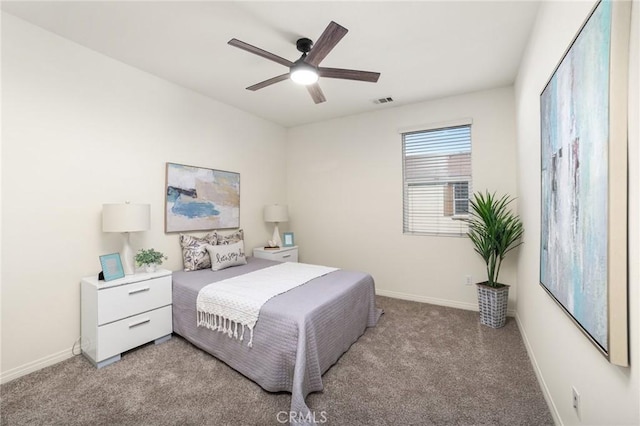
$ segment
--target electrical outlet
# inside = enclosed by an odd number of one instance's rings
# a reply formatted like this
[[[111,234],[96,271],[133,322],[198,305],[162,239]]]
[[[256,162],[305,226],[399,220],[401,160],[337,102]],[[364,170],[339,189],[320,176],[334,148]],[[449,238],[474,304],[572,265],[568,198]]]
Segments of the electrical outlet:
[[[472,276],[470,275],[466,275],[465,280],[465,285],[467,286],[471,286],[472,284]]]
[[[576,388],[572,386],[572,401],[573,407],[579,419],[581,418],[580,413],[580,395],[576,389]]]

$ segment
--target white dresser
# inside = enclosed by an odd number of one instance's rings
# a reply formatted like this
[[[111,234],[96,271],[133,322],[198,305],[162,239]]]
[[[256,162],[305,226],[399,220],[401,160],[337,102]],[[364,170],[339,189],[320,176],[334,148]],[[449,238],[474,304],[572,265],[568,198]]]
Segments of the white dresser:
[[[172,295],[171,270],[159,270],[152,273],[140,273],[109,281],[100,281],[95,277],[84,277],[81,282],[81,346],[83,354],[99,368],[120,360],[121,353],[153,340],[157,344],[170,339],[172,331]]]
[[[298,262],[298,246],[294,246],[290,247],[282,247],[278,249],[267,249],[260,247],[253,249],[253,255],[254,257],[278,261],[283,262]]]

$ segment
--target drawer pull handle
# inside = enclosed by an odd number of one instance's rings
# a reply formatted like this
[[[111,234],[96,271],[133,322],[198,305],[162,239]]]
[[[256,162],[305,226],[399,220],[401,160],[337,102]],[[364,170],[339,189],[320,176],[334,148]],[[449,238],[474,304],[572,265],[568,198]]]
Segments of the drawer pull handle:
[[[284,258],[288,258],[292,256],[289,254],[281,256]]]
[[[145,287],[147,288],[140,288],[135,290],[131,290],[127,293],[130,295],[131,295],[147,291],[151,290],[150,289],[150,287]]]
[[[136,323],[130,324],[129,323],[129,328],[133,328],[150,322],[150,319],[146,319],[141,321],[140,321]]]

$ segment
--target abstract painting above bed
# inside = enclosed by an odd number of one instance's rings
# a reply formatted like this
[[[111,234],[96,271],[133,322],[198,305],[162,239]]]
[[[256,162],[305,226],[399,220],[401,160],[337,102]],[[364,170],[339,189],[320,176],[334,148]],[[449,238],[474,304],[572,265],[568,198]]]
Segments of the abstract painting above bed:
[[[238,173],[172,163],[166,163],[165,210],[165,232],[175,232],[238,228],[240,223],[240,174]]]

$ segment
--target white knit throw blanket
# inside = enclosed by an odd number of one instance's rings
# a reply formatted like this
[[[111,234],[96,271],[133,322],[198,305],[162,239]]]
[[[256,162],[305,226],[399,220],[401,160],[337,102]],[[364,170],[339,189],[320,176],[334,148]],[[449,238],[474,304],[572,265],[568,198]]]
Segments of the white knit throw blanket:
[[[216,331],[222,332],[233,338],[244,340],[244,326],[250,330],[250,338],[248,346],[252,348],[253,334],[253,329],[257,321],[261,307],[271,298],[338,269],[336,268],[308,264],[287,262],[207,285],[200,290],[197,299],[197,325]],[[240,335],[237,331],[240,324]]]

